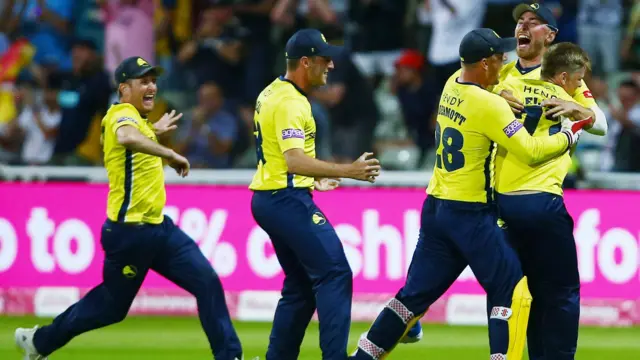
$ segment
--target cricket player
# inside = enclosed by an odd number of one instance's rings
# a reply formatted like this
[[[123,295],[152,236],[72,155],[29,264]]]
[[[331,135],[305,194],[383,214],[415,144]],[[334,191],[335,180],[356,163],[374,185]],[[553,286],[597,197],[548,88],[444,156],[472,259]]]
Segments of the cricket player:
[[[505,53],[516,47],[516,38],[501,39],[492,29],[478,29],[470,32],[462,40],[459,50],[462,66],[461,76],[448,80],[440,100],[436,128],[436,163],[427,191],[429,195],[423,205],[420,234],[404,287],[391,299],[375,321],[368,333],[359,339],[358,348],[352,359],[384,359],[407,331],[412,328],[428,307],[440,297],[469,265],[487,293],[491,360],[520,360],[523,356],[527,323],[532,299],[516,253],[508,244],[501,229],[497,226],[497,215],[493,206],[492,173],[492,153],[494,142],[506,149],[524,163],[531,165],[541,163],[563,155],[575,144],[586,122],[572,122],[567,119],[558,133],[550,136],[532,137],[515,118],[505,100],[484,89],[497,84]]]
[[[163,214],[166,198],[163,165],[163,158],[183,177],[189,173],[189,162],[182,156],[158,143],[157,136],[176,128],[175,122],[183,115],[172,111],[153,124],[147,120],[147,115],[153,108],[157,90],[156,79],[162,72],[162,68],[151,65],[142,58],[133,57],[125,60],[115,69],[115,79],[118,84],[119,102],[111,106],[102,121],[104,161],[109,181],[107,217],[101,232],[101,243],[105,254],[102,283],[90,291],[80,300],[54,319],[51,325],[29,329],[18,328],[15,333],[15,340],[25,354],[25,359],[44,359],[79,334],[120,322],[124,319],[148,271],[152,270],[196,296],[200,320],[216,360],[242,360],[242,348],[231,321],[221,283],[213,268],[192,239]]]
[[[547,8],[539,4],[520,4],[514,8],[513,19],[517,22],[515,33],[518,43],[516,49],[518,59],[504,66],[500,76],[501,82],[510,78],[541,79],[541,67],[544,55],[554,41],[558,31],[556,21],[551,11]],[[570,101],[557,98],[546,102],[546,106],[557,115],[575,115],[579,113],[590,112],[594,122],[583,129],[592,134],[602,136],[606,134],[607,128],[606,116],[596,103],[590,91],[583,81],[580,86],[570,93],[574,101]],[[509,101],[514,113],[521,114],[525,105],[520,100],[513,96],[509,96],[508,92],[494,90]]]
[[[315,146],[316,126],[306,94],[315,87],[326,85],[328,72],[334,67],[332,60],[343,49],[328,44],[322,34],[314,29],[303,29],[295,33],[286,44],[287,71],[285,75],[276,79],[262,91],[257,100],[254,117],[257,163],[257,169],[250,187],[253,192],[251,207],[254,220],[270,237],[276,254],[285,275],[281,298],[276,309],[266,360],[297,360],[306,328],[317,308],[320,330],[320,347],[325,360],[343,360],[347,358],[347,344],[350,326],[352,291],[352,274],[340,240],[327,217],[315,204],[312,197],[312,190],[330,190],[336,187],[340,178],[350,178],[365,181],[374,182],[380,171],[380,163],[367,152],[351,164],[335,164],[315,159]]]
[[[530,290],[534,298],[528,332],[529,350],[530,359],[574,360],[578,337],[580,306],[580,282],[576,248],[573,233],[574,223],[564,204],[562,184],[573,161],[568,153],[539,165],[531,166],[525,164],[503,149],[499,149],[496,159],[496,183],[497,201],[500,217],[504,221],[508,237],[519,253],[524,273],[529,279]],[[500,83],[495,91],[508,91],[524,105],[521,120],[526,130],[534,136],[545,136],[558,132],[561,125],[561,113],[576,120],[592,120],[592,113],[577,105],[572,112],[558,111],[559,107],[546,109],[548,103],[558,101],[574,102],[571,96],[582,84],[585,73],[590,67],[589,55],[577,45],[569,43],[559,43],[550,47],[544,54],[539,79],[510,78]]]
[[[555,39],[558,32],[557,24],[552,12],[547,8],[539,4],[521,4],[515,7],[512,14],[513,20],[516,21],[515,36],[517,40],[516,52],[518,59],[505,65],[502,69],[500,75],[500,82],[511,78],[534,79],[540,79],[540,73],[543,56]],[[570,94],[574,101],[556,98],[546,100],[545,104],[548,109],[554,111],[557,116],[570,116],[586,112],[590,112],[594,122],[583,129],[590,133],[601,137],[607,134],[607,122],[605,113],[599,108],[586,84],[582,82],[580,86]],[[507,100],[514,113],[520,117],[525,105],[508,91],[501,90],[497,93]],[[419,341],[422,337],[422,331],[419,323],[414,327],[401,342],[410,343]],[[528,341],[530,356],[532,351],[539,347],[540,341],[532,338],[530,333]],[[531,318],[536,321],[542,317],[537,315],[537,305],[533,305]],[[540,333],[537,324],[531,324],[528,331]],[[460,77],[460,70],[451,77]],[[490,87],[493,91],[498,90]]]

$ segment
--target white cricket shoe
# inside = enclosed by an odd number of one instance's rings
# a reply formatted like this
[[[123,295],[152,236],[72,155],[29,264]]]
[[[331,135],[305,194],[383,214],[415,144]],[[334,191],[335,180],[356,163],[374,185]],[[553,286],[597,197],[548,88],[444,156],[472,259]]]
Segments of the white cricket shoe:
[[[38,353],[33,342],[34,334],[38,328],[37,324],[34,328],[26,329],[28,328],[17,328],[15,331],[15,340],[16,344],[24,353],[23,360],[47,360],[48,358],[43,356]]]

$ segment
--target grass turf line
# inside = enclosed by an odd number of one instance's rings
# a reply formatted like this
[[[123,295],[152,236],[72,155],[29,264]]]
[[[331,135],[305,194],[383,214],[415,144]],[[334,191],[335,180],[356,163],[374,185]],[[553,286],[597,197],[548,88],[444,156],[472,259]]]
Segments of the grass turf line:
[[[211,359],[207,341],[196,317],[130,317],[121,323],[85,334],[73,340],[64,348],[51,356],[51,360],[86,360],[117,359],[128,360]],[[448,359],[452,360],[487,359],[489,354],[486,328],[437,325],[425,325],[425,335],[422,341],[416,344],[398,346],[390,358],[395,359]],[[581,328],[579,350],[577,357],[582,360],[599,360],[607,357],[619,360],[640,359],[640,328]],[[271,323],[237,322],[236,327],[243,344],[246,360],[259,356],[263,359],[266,351]],[[13,341],[13,332],[16,327],[48,324],[50,320],[31,317],[14,317],[0,316],[0,359],[21,359]],[[301,350],[299,360],[316,360],[322,358],[318,346],[318,330],[317,323],[311,323]],[[369,324],[361,323],[353,323],[349,350],[353,349],[360,333],[366,330]]]

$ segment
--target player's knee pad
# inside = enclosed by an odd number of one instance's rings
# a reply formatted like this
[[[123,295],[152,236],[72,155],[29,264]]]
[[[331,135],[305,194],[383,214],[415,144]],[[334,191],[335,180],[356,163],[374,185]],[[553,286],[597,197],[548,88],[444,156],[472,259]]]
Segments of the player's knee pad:
[[[532,300],[531,294],[528,288],[527,278],[523,277],[516,285],[513,292],[512,299],[511,308],[499,306],[492,307],[490,316],[490,320],[503,320],[508,322],[509,334],[509,341],[506,359],[513,360],[521,360],[523,356],[526,340],[527,329]],[[492,354],[490,360],[500,360],[505,359],[504,354]]]

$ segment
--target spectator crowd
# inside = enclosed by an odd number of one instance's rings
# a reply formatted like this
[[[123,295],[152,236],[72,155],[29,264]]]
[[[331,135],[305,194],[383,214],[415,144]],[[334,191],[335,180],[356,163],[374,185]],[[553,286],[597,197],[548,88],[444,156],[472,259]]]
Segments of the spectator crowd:
[[[348,162],[365,151],[375,150],[386,169],[430,169],[433,165],[435,111],[444,82],[459,68],[458,43],[469,30],[488,26],[503,36],[513,36],[515,25],[510,12],[521,0],[0,0],[0,163],[31,165],[59,165],[92,166],[101,164],[100,121],[110,104],[117,101],[113,72],[120,61],[134,55],[165,67],[151,122],[173,108],[184,114],[177,132],[161,140],[187,156],[194,168],[250,168],[255,166],[253,115],[254,102],[262,88],[284,71],[284,41],[301,26],[319,28],[330,42],[343,44],[349,51],[336,60],[327,85],[308,94],[317,126],[317,154],[321,158]],[[556,14],[560,30],[557,41],[578,42],[590,55],[594,66],[586,82],[608,117],[610,131],[606,137],[583,136],[576,154],[577,168],[599,171],[640,172],[640,0],[540,0]]]

